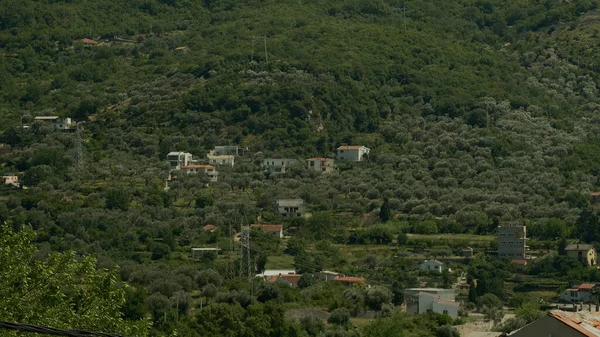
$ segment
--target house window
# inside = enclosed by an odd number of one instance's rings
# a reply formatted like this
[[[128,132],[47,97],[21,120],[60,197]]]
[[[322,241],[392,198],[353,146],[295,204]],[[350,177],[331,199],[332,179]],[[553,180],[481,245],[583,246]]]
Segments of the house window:
[[[314,161],[311,161],[310,164],[311,167],[314,167],[315,165]]]
[[[581,259],[582,257],[582,252],[578,252],[578,258]]]
[[[577,292],[571,291],[570,293],[571,297],[578,297],[577,294]]]
[[[448,310],[443,310],[443,314],[448,314]]]
[[[341,151],[339,152],[343,154],[344,152],[344,150],[339,150]]]

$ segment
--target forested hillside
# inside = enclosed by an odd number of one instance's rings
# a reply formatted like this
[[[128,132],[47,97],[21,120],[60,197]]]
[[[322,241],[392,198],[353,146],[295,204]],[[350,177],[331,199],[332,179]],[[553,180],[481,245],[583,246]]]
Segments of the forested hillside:
[[[600,223],[589,194],[600,189],[600,103],[598,85],[600,14],[596,0],[549,1],[455,0],[203,0],[1,0],[0,15],[0,175],[18,175],[22,187],[0,186],[0,219],[18,231],[27,226],[34,228],[39,260],[54,252],[74,251],[78,256],[95,255],[99,267],[116,268],[126,284],[124,318],[135,321],[152,316],[152,334],[196,335],[201,329],[215,336],[394,336],[453,336],[444,317],[428,317],[416,325],[393,308],[402,302],[401,288],[418,285],[406,248],[437,249],[440,255],[451,255],[469,244],[493,251],[494,242],[406,240],[406,234],[494,234],[500,222],[527,223],[533,249],[564,244],[565,240],[600,242]],[[249,284],[240,267],[240,247],[231,234],[255,222],[282,223],[289,238],[284,243],[257,232],[251,271],[288,267],[307,272],[334,269],[375,281],[375,291],[345,289],[306,283],[302,291],[268,284]],[[219,181],[208,184],[204,176],[181,174],[165,188],[169,172],[167,152],[186,151],[202,159],[214,146],[234,144],[249,149],[232,168],[219,167]],[[363,145],[372,149],[366,162],[339,163],[335,173],[321,174],[306,169],[306,157],[333,157],[339,145]],[[277,198],[302,198],[313,217],[307,219],[281,219],[272,212]],[[301,162],[282,178],[267,174],[261,166],[264,158],[294,158]],[[46,115],[69,117],[82,124],[83,132],[61,132],[34,117]],[[332,313],[328,326],[308,315],[297,321],[288,317],[289,310],[307,307],[326,308]],[[364,309],[378,311],[381,318],[365,326],[349,324],[345,318]],[[216,258],[190,259],[190,247],[221,247],[224,253]],[[600,281],[599,273],[558,275],[565,282],[586,279]],[[510,267],[482,256],[480,263],[511,271]],[[492,292],[506,301],[511,296],[496,285]],[[201,229],[209,223],[218,227],[213,233]]]

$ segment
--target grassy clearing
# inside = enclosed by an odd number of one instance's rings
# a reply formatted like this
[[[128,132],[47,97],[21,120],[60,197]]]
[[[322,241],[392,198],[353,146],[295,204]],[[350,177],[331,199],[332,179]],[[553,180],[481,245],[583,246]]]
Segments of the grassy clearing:
[[[267,262],[265,266],[266,269],[294,269],[294,260],[293,256],[287,255],[283,255],[279,256],[270,256],[267,258]]]
[[[491,242],[497,239],[492,235],[486,235],[464,234],[437,234],[433,235],[419,234],[407,234],[409,240],[456,240],[474,242]]]

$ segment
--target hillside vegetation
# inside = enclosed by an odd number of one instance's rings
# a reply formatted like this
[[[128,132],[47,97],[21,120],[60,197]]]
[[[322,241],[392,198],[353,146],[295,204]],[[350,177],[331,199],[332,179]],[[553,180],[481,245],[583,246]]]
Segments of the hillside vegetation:
[[[133,321],[152,316],[151,334],[193,335],[201,329],[217,336],[281,336],[286,335],[385,336],[450,336],[443,317],[422,318],[423,331],[392,308],[402,302],[401,288],[419,285],[407,248],[416,254],[457,255],[468,244],[482,251],[495,249],[490,240],[468,240],[473,235],[493,235],[501,222],[524,222],[534,240],[532,248],[561,246],[566,241],[600,242],[600,223],[589,194],[600,189],[600,111],[597,38],[600,31],[599,1],[397,0],[134,0],[1,0],[0,13],[0,175],[18,174],[24,188],[0,187],[0,220],[19,230],[28,225],[35,229],[39,259],[55,251],[97,256],[99,267],[119,267],[119,277],[128,284],[124,317]],[[230,236],[242,226],[256,222],[259,216],[263,223],[281,223],[292,238],[281,242],[256,232],[254,271],[261,271],[268,259],[294,262],[296,270],[336,269],[390,287],[381,303],[364,299],[348,304],[355,295],[329,285],[308,285],[303,291],[247,282],[245,271],[240,273],[239,246]],[[219,168],[219,181],[208,186],[203,176],[181,176],[166,189],[168,151],[187,151],[202,159],[215,145],[238,144],[250,150],[233,168]],[[298,322],[284,319],[283,312],[293,307],[346,308],[356,315],[358,303],[387,317],[359,329],[336,323],[324,327],[308,318]],[[363,145],[372,149],[366,162],[341,164],[329,175],[306,170],[305,158],[333,156],[339,145]],[[276,198],[303,198],[313,216],[309,219],[286,220],[272,214]],[[57,131],[34,116],[57,115],[84,122],[81,137],[83,160],[77,162],[77,133]],[[263,158],[292,158],[301,160],[285,177],[268,176],[261,167]],[[224,253],[215,259],[191,260],[189,248],[219,246]],[[600,280],[597,272],[586,273],[578,271],[554,276],[564,282]],[[512,268],[482,256],[476,268]],[[511,295],[495,282],[492,293],[507,301]],[[225,318],[241,328],[221,331]],[[420,236],[431,234],[461,234],[428,240]],[[378,216],[386,199],[390,220]],[[220,228],[212,234],[201,230],[208,223]],[[505,279],[504,273],[489,272],[490,278]],[[84,37],[99,43],[83,43]],[[214,311],[200,310],[208,304]]]

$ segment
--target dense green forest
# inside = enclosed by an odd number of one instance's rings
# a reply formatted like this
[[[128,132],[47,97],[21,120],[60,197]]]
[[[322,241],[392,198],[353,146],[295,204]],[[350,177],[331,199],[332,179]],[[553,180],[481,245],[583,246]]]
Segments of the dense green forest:
[[[561,249],[569,241],[600,243],[600,220],[589,193],[600,190],[600,101],[598,87],[600,14],[596,0],[426,0],[203,0],[1,0],[0,13],[0,175],[18,175],[22,187],[0,186],[1,237],[20,237],[13,249],[34,242],[20,262],[50,269],[59,255],[68,268],[85,268],[96,280],[108,277],[115,287],[88,296],[102,298],[115,293],[104,326],[82,314],[61,321],[44,319],[46,307],[31,315],[0,312],[0,318],[134,334],[197,336],[199,331],[216,336],[457,336],[447,316],[434,314],[411,318],[396,310],[403,300],[401,289],[418,286],[424,275],[416,273],[416,257],[458,255],[469,244],[481,253],[468,265],[456,266],[479,284],[465,300],[494,320],[503,302],[522,310],[510,324],[522,325],[538,316],[524,285],[505,291],[515,266],[484,254],[494,251],[494,240],[470,241],[476,235],[493,235],[502,222],[525,222],[533,250]],[[165,155],[172,151],[186,151],[201,159],[215,146],[234,144],[249,148],[232,168],[219,167],[219,181],[211,184],[201,175],[181,175],[165,189],[169,168]],[[328,269],[368,278],[371,289],[351,289],[306,279],[299,288],[248,280],[239,263],[252,265],[252,272],[284,267],[307,273]],[[527,268],[526,275],[567,284],[582,281],[600,281],[600,274],[560,255],[541,259]],[[372,149],[366,162],[339,163],[335,172],[324,174],[307,170],[304,158],[334,156],[339,145],[363,145]],[[253,262],[244,261],[232,234],[260,218],[263,223],[282,223],[290,239],[277,240],[256,230],[252,234]],[[312,218],[281,219],[272,212],[276,198],[303,198]],[[280,178],[265,173],[261,165],[264,158],[294,158],[301,162]],[[82,124],[82,132],[61,132],[34,117],[45,115],[69,117]],[[224,252],[217,257],[191,258],[190,247],[221,247]],[[376,312],[371,322],[355,320],[366,311]],[[433,283],[447,288],[451,282],[446,274]],[[311,314],[310,308],[323,309],[329,319]],[[216,232],[204,232],[205,224],[217,225]],[[450,234],[438,240],[423,235]],[[62,301],[80,302],[76,295]],[[299,318],[290,313],[306,310]]]

